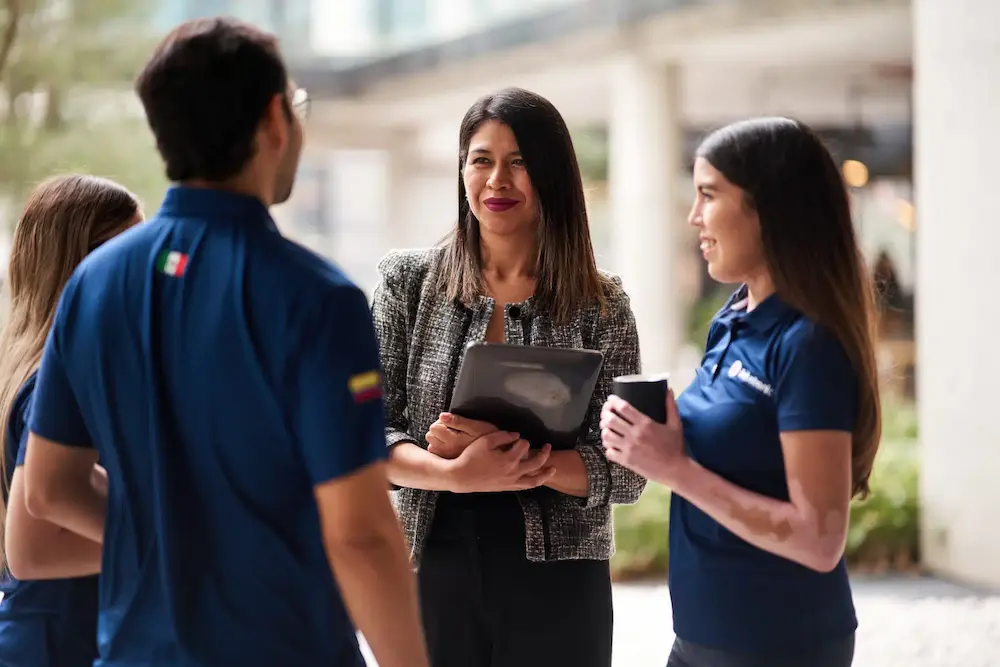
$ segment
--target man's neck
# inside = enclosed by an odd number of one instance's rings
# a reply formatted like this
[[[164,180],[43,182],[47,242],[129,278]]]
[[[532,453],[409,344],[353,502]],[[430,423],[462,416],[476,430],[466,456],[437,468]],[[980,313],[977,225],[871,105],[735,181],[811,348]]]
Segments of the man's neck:
[[[251,182],[247,179],[239,178],[235,178],[224,181],[210,181],[203,179],[193,179],[181,181],[180,185],[187,187],[222,191],[235,193],[253,197],[259,200],[268,208],[272,205],[271,197],[259,184]]]

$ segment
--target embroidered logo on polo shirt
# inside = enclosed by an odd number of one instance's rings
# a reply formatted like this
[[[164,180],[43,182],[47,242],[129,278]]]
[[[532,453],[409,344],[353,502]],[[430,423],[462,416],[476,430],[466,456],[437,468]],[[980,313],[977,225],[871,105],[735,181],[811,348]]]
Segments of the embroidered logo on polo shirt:
[[[350,377],[348,381],[349,389],[356,404],[359,404],[382,397],[381,376],[378,371],[368,371]]]
[[[174,277],[179,277],[183,276],[188,264],[188,255],[177,251],[171,251],[163,250],[157,258],[157,269],[167,275]]]
[[[752,387],[767,396],[773,395],[773,388],[752,374],[745,368],[739,359],[733,362],[728,371],[728,377],[736,379]]]

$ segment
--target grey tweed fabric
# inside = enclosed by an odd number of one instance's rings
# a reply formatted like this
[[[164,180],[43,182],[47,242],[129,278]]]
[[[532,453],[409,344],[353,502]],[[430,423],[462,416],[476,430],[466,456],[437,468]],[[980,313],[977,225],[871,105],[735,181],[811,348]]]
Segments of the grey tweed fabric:
[[[594,349],[604,352],[604,363],[587,416],[586,435],[577,446],[589,476],[589,498],[583,499],[561,494],[517,493],[525,516],[527,558],[535,562],[574,559],[608,559],[615,553],[610,505],[635,503],[645,487],[645,479],[607,460],[600,441],[600,409],[612,389],[613,377],[640,372],[638,334],[628,298],[617,275],[603,274],[610,279],[604,314],[597,304],[578,313],[567,325],[557,325],[533,307],[532,299],[507,306],[505,329],[507,343]],[[442,249],[392,251],[379,261],[380,282],[375,289],[372,310],[383,366],[387,415],[387,447],[408,440],[426,448],[425,433],[441,412],[447,410],[467,343],[484,340],[495,301],[483,296],[468,307],[445,297],[435,286]],[[424,541],[428,535],[439,493],[409,488],[396,488],[391,494],[408,542],[414,567],[418,566]],[[511,317],[510,308],[515,305],[521,310],[520,320]],[[521,326],[524,319],[531,320],[531,327]],[[531,340],[523,340],[527,330]]]

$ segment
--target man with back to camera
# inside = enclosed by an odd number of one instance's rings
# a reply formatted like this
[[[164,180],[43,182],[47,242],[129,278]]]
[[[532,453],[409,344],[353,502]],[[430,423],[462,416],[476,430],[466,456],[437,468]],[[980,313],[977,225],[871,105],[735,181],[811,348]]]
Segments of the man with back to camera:
[[[92,253],[67,284],[44,352],[30,424],[31,442],[24,472],[27,507],[32,514],[104,543],[97,666],[363,666],[352,618],[365,635],[381,667],[422,667],[428,664],[417,609],[415,584],[399,525],[388,498],[378,350],[365,295],[328,262],[280,236],[267,208],[290,197],[302,145],[304,91],[292,89],[274,37],[232,19],[212,19],[183,23],[161,42],[135,83],[172,185],[157,216]],[[109,473],[107,504],[88,481],[98,458]]]

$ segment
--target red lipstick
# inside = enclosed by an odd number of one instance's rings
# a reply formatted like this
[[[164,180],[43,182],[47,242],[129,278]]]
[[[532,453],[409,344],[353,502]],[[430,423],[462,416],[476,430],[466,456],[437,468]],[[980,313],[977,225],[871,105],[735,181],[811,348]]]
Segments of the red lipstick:
[[[488,198],[483,202],[487,209],[493,212],[501,212],[506,211],[516,206],[519,202],[516,200],[505,198]]]

